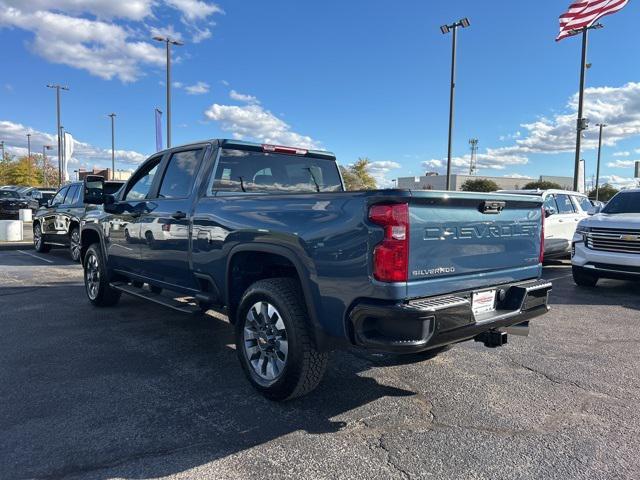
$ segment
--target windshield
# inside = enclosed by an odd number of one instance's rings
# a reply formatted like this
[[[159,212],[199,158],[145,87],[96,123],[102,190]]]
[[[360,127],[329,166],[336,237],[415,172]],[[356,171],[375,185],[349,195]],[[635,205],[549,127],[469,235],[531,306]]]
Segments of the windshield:
[[[0,190],[0,198],[19,198],[19,196],[15,191],[5,190]]]
[[[623,192],[619,193],[612,198],[602,211],[602,213],[611,214],[634,213],[640,213],[640,190],[635,192]]]
[[[289,193],[310,192],[333,192],[342,191],[342,186],[336,162],[332,160],[303,156],[274,153],[249,151],[232,149],[224,149],[221,153],[212,187],[212,191],[257,192],[285,192]]]

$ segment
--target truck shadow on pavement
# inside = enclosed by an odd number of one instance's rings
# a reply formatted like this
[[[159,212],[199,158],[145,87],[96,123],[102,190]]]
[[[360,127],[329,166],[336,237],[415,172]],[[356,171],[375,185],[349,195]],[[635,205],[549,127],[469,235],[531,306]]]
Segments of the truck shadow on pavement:
[[[413,396],[415,392],[380,384],[367,374],[374,363],[365,356],[340,352],[333,354],[325,379],[316,391],[304,398],[281,404],[268,401],[255,392],[246,381],[233,348],[233,327],[225,321],[208,315],[189,317],[125,296],[116,308],[96,309],[87,303],[82,287],[71,283],[47,287],[35,296],[27,287],[0,288],[4,334],[0,339],[0,405],[0,462],[5,478],[113,477],[142,478],[175,474],[298,431],[319,435],[338,431],[346,427],[347,412],[385,397]]]

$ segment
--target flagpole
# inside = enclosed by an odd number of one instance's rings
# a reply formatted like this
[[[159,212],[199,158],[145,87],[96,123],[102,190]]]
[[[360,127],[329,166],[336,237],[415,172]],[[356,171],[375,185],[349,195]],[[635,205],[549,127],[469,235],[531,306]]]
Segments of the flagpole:
[[[574,168],[573,191],[579,191],[578,187],[581,149],[581,142],[582,132],[586,127],[583,117],[583,107],[585,82],[586,64],[588,41],[588,32],[589,28],[582,28],[582,50],[581,63],[580,80],[579,93],[578,114],[577,125],[576,148]]]

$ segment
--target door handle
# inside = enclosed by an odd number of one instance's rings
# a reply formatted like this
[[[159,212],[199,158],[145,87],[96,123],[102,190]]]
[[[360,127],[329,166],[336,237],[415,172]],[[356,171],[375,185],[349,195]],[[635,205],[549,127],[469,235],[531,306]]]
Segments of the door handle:
[[[177,220],[186,218],[186,213],[181,211],[177,211],[171,215],[171,217]]]

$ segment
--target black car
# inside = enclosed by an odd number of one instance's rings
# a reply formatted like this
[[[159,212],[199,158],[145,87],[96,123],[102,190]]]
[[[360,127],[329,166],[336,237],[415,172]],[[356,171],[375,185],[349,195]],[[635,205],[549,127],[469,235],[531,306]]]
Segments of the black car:
[[[70,249],[71,256],[74,261],[80,261],[80,249],[79,245],[80,235],[79,231],[81,220],[88,211],[100,208],[94,205],[88,205],[84,203],[84,193],[83,182],[74,182],[59,189],[51,200],[37,212],[33,219],[33,236],[35,250],[41,253],[46,253],[53,247],[64,247]],[[125,182],[109,181],[104,183],[104,190],[115,194]]]
[[[35,212],[39,207],[38,201],[34,199],[31,199],[21,196],[17,190],[6,188],[4,189],[0,189],[0,218],[9,219],[17,219],[19,216],[19,209],[31,209]]]

